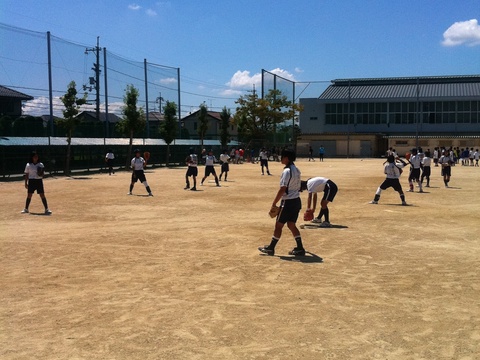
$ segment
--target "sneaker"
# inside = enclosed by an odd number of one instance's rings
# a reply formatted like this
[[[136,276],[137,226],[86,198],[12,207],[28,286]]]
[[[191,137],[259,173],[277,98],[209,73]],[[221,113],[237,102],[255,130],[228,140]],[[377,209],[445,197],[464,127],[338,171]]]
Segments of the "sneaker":
[[[22,210],[21,213],[24,214],[29,213],[29,210],[26,208]]]
[[[408,205],[405,200],[404,202],[403,200],[402,205],[403,206],[407,206]]]
[[[290,254],[288,255],[301,256],[305,256],[306,253],[304,248],[300,248],[296,247],[288,253]]]
[[[269,176],[272,176],[272,174],[270,173],[266,174]]]
[[[414,190],[413,189],[409,189],[409,190],[406,191],[408,192],[414,192]]]
[[[132,192],[128,192],[127,195],[133,195]]]
[[[329,228],[333,226],[329,223],[330,222],[325,221],[319,225],[321,226],[319,227],[325,228]]]
[[[318,223],[321,224],[322,223],[321,219],[317,218],[315,218],[310,222],[314,223]]]
[[[378,201],[374,200],[370,201],[370,204],[378,204]]]
[[[191,189],[189,188],[191,187],[187,186],[183,189],[186,190]]]
[[[196,191],[197,190],[196,187],[193,187],[189,190],[192,191]]]
[[[218,187],[221,187],[221,185],[219,184],[215,185]]]
[[[52,213],[53,212],[48,209],[45,209],[45,215],[51,215]]]
[[[270,248],[270,246],[268,245],[264,245],[266,246],[260,247],[258,249],[259,251],[266,254],[270,256],[273,256],[274,254],[274,249]]]
[[[151,191],[148,195],[149,197],[153,197],[153,193]]]
[[[426,187],[430,187],[428,183],[426,186]]]
[[[423,190],[419,190],[419,193],[424,193],[424,191]]]

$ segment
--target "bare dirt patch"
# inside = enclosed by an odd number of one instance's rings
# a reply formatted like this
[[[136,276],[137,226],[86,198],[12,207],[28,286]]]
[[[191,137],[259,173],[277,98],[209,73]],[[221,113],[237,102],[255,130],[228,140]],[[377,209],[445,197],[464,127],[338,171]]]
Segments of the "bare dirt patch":
[[[26,193],[22,182],[0,183],[3,204],[0,213],[0,359],[450,359],[477,359],[480,352],[480,303],[479,168],[457,166],[452,169],[451,189],[444,188],[439,168],[433,168],[431,186],[423,193],[406,193],[409,207],[402,207],[397,193],[390,189],[382,193],[379,206],[368,204],[384,177],[381,159],[327,160],[323,162],[297,161],[304,179],[314,176],[330,177],[339,186],[339,192],[329,210],[333,229],[301,229],[305,246],[310,253],[306,258],[295,259],[287,255],[295,243],[289,231],[285,230],[274,257],[260,255],[256,247],[270,243],[274,222],[266,215],[277,190],[282,166],[278,163],[270,163],[273,176],[261,176],[259,164],[231,165],[229,181],[216,188],[212,177],[196,192],[183,190],[185,168],[149,170],[146,175],[155,197],[147,198],[145,188],[137,183],[133,196],[127,196],[130,175],[126,172],[45,179],[46,194],[53,216],[21,215]],[[35,193],[30,211],[40,213],[44,210]],[[407,189],[407,177],[404,173],[401,184]]]

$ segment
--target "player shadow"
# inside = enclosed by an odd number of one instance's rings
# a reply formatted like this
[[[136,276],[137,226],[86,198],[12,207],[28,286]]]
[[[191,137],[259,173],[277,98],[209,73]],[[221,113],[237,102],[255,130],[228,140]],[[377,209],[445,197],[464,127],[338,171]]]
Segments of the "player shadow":
[[[448,189],[461,189],[463,188],[459,187],[448,186],[447,190]]]
[[[44,212],[31,212],[28,214],[36,216],[51,216],[51,214],[47,214]]]
[[[405,207],[416,207],[418,206],[411,203],[407,203],[407,205],[403,205],[400,203],[379,203],[378,205],[388,206]]]
[[[281,260],[294,262],[309,263],[323,263],[323,258],[315,254],[308,251],[306,251],[306,256],[284,256],[280,255],[278,256]]]
[[[91,177],[77,176],[70,176],[72,177],[68,177],[67,179],[72,180],[91,180],[95,179]]]
[[[149,195],[147,194],[132,194],[133,196],[142,197],[149,197]]]

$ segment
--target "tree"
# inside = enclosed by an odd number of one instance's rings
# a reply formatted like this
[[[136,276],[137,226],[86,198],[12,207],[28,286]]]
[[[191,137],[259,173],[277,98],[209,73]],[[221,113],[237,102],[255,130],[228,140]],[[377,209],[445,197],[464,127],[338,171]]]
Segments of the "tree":
[[[220,136],[220,140],[222,148],[225,149],[230,139],[229,129],[231,116],[230,110],[225,107],[224,107],[220,115],[221,121]]]
[[[170,148],[170,143],[174,141],[176,137],[177,129],[177,115],[176,117],[177,109],[175,102],[167,101],[164,107],[164,122],[160,126],[160,137],[166,142],[167,146],[166,162],[166,166],[169,166]]]
[[[13,120],[10,116],[6,115],[4,115],[0,117],[0,136],[11,136],[12,132]]]
[[[200,138],[200,142],[201,148],[203,151],[204,138],[206,133],[208,129],[208,118],[207,120],[208,109],[204,102],[198,107],[200,108],[199,112],[197,116],[198,122],[198,133]]]
[[[132,85],[128,85],[125,91],[124,100],[124,104],[122,111],[123,117],[121,121],[117,123],[118,130],[124,135],[129,137],[129,141],[128,154],[132,154],[132,148],[134,133],[144,130],[146,123],[145,114],[144,116],[143,108],[137,108],[137,104],[139,96],[139,91]],[[127,155],[126,165],[127,169],[129,166],[130,160]]]
[[[67,132],[67,150],[65,166],[65,174],[69,175],[70,173],[71,143],[71,139],[75,128],[78,124],[80,120],[77,117],[80,107],[86,103],[87,99],[87,94],[86,92],[82,98],[78,98],[77,95],[76,85],[75,81],[71,81],[68,86],[66,94],[60,98],[65,108],[63,112],[64,119],[57,119],[57,123],[60,127],[64,128]]]
[[[239,126],[239,133],[245,140],[250,139],[264,139],[269,135],[275,134],[278,125],[283,124],[287,121],[293,119],[297,111],[302,111],[302,106],[291,101],[278,90],[270,90],[263,99],[259,98],[256,92],[245,96],[241,96],[235,103],[238,104],[234,118],[234,122]]]

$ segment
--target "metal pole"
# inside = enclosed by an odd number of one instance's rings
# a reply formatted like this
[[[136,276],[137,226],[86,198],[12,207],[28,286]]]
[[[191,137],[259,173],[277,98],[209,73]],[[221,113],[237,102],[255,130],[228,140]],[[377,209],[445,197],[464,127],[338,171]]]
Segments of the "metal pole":
[[[107,68],[107,52],[105,47],[103,48],[104,56],[104,71],[105,99],[105,112],[106,116],[105,133],[105,137],[109,137],[109,123],[108,102],[108,97]]]
[[[50,146],[50,136],[54,136],[54,132],[53,111],[53,100],[52,79],[52,73],[51,52],[51,35],[49,31],[47,33],[47,40],[48,62],[48,71],[49,93],[49,115],[50,135],[48,141],[48,142]]]
[[[420,147],[419,146],[419,77],[417,77],[416,96],[416,148]]]
[[[96,77],[95,81],[96,95],[96,115],[97,121],[100,121],[100,59],[99,35],[98,37],[97,35],[97,43],[95,51],[96,57],[95,73]]]
[[[348,100],[347,107],[348,105],[347,118],[347,159],[349,158],[350,150],[350,112],[351,92],[351,80],[349,80],[348,83]]]
[[[144,59],[144,72],[145,84],[145,88],[146,108],[146,134],[148,139],[150,137],[149,124],[149,116],[148,97],[148,87],[147,68],[147,61],[148,60]]]

